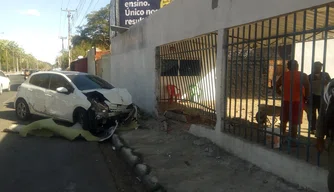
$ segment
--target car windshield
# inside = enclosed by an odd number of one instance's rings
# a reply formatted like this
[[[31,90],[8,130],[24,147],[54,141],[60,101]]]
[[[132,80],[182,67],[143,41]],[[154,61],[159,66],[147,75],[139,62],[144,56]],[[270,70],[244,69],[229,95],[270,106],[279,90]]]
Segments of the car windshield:
[[[113,89],[114,87],[110,84],[104,80],[96,76],[92,75],[67,75],[78,89],[82,91],[86,90],[97,89]]]

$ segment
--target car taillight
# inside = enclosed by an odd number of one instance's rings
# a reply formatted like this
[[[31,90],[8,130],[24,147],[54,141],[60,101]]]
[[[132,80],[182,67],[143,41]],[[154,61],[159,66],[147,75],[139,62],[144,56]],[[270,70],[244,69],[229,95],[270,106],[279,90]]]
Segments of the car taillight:
[[[19,91],[21,86],[18,86],[17,91],[18,92]]]

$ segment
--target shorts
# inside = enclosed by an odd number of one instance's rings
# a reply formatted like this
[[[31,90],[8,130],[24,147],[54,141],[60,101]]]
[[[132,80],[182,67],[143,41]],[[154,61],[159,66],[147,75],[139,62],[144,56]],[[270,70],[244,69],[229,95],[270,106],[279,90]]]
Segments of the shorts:
[[[304,105],[305,104],[301,103],[302,105],[300,109],[300,102],[296,101],[298,102],[293,102],[291,103],[292,107],[291,114],[291,124],[293,125],[297,125],[302,124],[302,120],[303,114]],[[283,102],[282,111],[281,121],[284,123],[286,123],[290,121],[290,103],[289,101],[285,101]]]

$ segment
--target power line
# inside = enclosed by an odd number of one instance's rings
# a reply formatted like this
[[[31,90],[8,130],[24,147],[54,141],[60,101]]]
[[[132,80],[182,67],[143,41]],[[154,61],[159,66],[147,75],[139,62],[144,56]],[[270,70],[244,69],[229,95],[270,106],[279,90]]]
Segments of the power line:
[[[90,7],[91,7],[93,0],[91,0],[89,6],[88,6],[86,11],[79,25],[77,26],[80,26],[85,18],[88,12]]]
[[[62,11],[61,9],[60,11],[60,15],[59,28],[59,34],[58,35],[62,34],[61,33],[62,26],[61,25],[62,21],[61,23],[62,19]],[[63,0],[62,0],[61,7],[62,10],[63,3]]]
[[[97,0],[95,6],[94,4],[93,10],[94,10],[99,1],[100,0]]]
[[[69,0],[67,6],[67,10],[69,6],[71,0]]]
[[[75,15],[75,19],[73,20],[75,20],[74,24],[75,26],[77,22],[81,13],[82,9],[83,8],[86,1],[87,0],[80,0],[80,1],[76,9],[77,9],[77,11]]]

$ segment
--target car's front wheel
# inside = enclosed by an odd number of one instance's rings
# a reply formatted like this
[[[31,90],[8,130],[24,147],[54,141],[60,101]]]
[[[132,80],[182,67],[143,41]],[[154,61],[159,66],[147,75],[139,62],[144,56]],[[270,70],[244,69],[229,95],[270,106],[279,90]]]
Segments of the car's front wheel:
[[[16,114],[18,118],[19,119],[24,121],[28,120],[31,115],[30,112],[28,105],[24,99],[18,99],[16,103]]]
[[[89,130],[88,119],[88,115],[86,110],[82,108],[77,108],[74,112],[74,123],[79,123],[82,127],[85,130]]]

